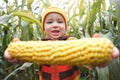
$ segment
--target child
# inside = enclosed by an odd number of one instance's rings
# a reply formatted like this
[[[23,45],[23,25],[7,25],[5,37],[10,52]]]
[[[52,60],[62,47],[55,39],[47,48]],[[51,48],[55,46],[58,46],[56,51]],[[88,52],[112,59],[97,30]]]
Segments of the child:
[[[64,11],[56,7],[50,7],[43,13],[42,20],[42,28],[45,33],[46,33],[46,37],[43,39],[42,39],[43,41],[52,40],[67,40],[71,38],[71,37],[66,35],[67,25],[67,19],[66,15]],[[80,75],[80,71],[79,71],[78,67],[74,66],[62,65],[57,66],[59,65],[47,65],[43,64],[41,65],[40,66],[40,80],[79,80]],[[7,51],[6,49],[5,54],[5,58],[9,60],[11,62],[16,62],[17,60],[13,58],[12,59]],[[115,58],[119,56],[119,52],[115,47],[113,51],[112,57]],[[93,36],[98,37],[97,33],[96,35]]]
[[[68,36],[66,36],[67,24],[66,15],[64,11],[56,7],[50,7],[43,13],[42,20],[42,26],[43,30],[46,34],[46,38],[42,40],[66,40],[70,37]],[[55,65],[41,65],[41,69],[40,74],[42,77],[41,77],[42,79],[40,80],[78,80],[80,74],[79,69],[75,66],[71,66],[63,65],[59,66]]]

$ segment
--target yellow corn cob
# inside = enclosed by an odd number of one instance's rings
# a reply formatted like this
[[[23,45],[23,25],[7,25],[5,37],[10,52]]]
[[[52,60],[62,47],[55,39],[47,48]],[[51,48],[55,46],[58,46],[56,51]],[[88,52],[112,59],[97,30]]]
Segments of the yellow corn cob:
[[[106,62],[110,60],[111,58],[111,54],[113,49],[113,45],[111,41],[107,39],[103,38],[82,38],[84,39],[77,40],[59,41],[24,41],[14,42],[10,43],[8,47],[8,51],[12,57],[14,57],[20,60],[22,60],[35,63],[44,64],[48,64],[53,65],[51,64],[62,65],[98,65]]]

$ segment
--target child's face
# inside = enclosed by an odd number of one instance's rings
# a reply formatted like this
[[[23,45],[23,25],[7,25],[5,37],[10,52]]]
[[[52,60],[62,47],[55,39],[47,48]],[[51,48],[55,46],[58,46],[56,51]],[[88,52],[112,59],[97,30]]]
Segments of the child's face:
[[[56,13],[51,13],[47,15],[45,20],[44,27],[44,28],[47,38],[51,38],[53,40],[59,40],[57,39],[65,34],[65,23],[64,19],[60,14]]]

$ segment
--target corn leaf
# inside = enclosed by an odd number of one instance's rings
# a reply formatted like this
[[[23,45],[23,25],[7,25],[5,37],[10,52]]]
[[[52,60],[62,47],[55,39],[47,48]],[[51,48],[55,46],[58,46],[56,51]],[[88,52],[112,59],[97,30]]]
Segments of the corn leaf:
[[[109,69],[110,75],[109,73],[110,80],[120,80],[120,64],[118,60],[119,59],[114,59],[116,60],[113,60],[109,67]]]
[[[33,14],[27,11],[15,11],[13,14],[13,16],[19,16],[20,17],[26,21],[32,23],[37,23],[41,28],[41,24],[40,21],[33,15],[31,15]]]
[[[11,14],[9,15],[0,16],[0,24],[6,24],[9,20],[11,18]]]
[[[110,80],[109,77],[109,72],[108,67],[103,68],[99,68],[97,67],[96,69],[98,73],[98,80]]]
[[[27,3],[27,7],[31,12],[31,6],[34,0],[28,0]]]
[[[21,23],[21,27],[20,25],[21,29],[21,40],[29,40],[30,39],[29,36],[29,23],[28,23],[24,21],[20,21]]]
[[[116,11],[116,15],[118,23],[118,33],[120,36],[120,3],[119,5],[120,1],[120,0],[111,0],[111,1],[115,7]]]
[[[12,72],[3,79],[3,80],[7,80],[12,76],[16,75],[16,73],[20,70],[24,70],[28,68],[33,64],[31,63],[26,63],[28,62],[25,63],[21,66],[17,68]]]
[[[85,6],[82,4],[84,4],[84,0],[80,0],[79,3],[79,11],[80,9],[79,13],[80,19],[84,14],[85,10]]]
[[[99,11],[100,13],[100,6],[102,1],[100,0],[96,2],[94,2],[94,5],[93,3],[92,7],[90,11],[84,21],[82,25],[84,28],[88,27],[88,32],[91,36],[93,32],[93,24],[96,19],[96,15]]]

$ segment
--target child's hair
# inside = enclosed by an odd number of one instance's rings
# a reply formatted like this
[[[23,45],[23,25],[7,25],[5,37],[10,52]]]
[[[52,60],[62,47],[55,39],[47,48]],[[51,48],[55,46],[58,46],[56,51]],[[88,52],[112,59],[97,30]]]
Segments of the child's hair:
[[[50,6],[52,7],[47,8],[45,12],[43,13],[42,18],[42,29],[44,32],[44,24],[46,16],[50,13],[57,13],[63,16],[65,22],[65,26],[67,30],[67,20],[66,13],[61,9],[55,6]]]

